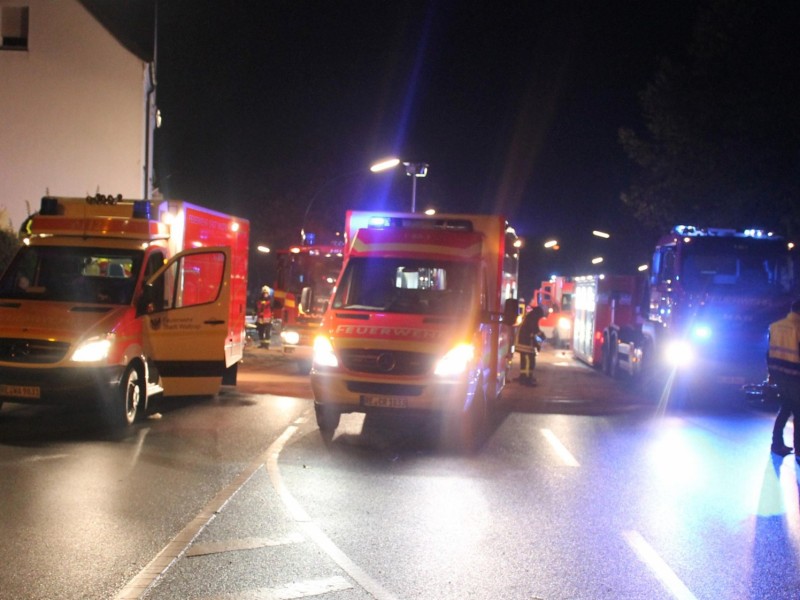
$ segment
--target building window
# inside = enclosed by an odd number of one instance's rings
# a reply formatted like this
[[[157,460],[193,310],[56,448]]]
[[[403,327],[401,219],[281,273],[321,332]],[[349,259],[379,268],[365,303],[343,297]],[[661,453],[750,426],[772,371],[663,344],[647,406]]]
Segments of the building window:
[[[21,7],[14,6],[10,7],[2,7],[0,14],[0,50],[27,50],[28,46],[28,31],[29,11],[28,7]]]

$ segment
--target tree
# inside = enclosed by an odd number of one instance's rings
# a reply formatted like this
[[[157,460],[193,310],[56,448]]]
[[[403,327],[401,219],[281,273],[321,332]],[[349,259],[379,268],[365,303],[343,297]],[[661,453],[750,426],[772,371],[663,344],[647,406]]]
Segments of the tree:
[[[653,79],[640,95],[646,132],[640,134],[629,128],[620,129],[619,138],[627,154],[641,169],[621,197],[643,224],[662,228],[678,223],[734,227],[767,227],[793,236],[800,232],[800,207],[797,202],[800,174],[800,117],[795,103],[800,89],[800,62],[796,48],[796,33],[800,25],[800,3],[777,0],[706,0],[699,10],[691,42],[683,59],[664,59]]]
[[[0,274],[4,272],[19,247],[20,243],[16,234],[11,229],[0,228]]]

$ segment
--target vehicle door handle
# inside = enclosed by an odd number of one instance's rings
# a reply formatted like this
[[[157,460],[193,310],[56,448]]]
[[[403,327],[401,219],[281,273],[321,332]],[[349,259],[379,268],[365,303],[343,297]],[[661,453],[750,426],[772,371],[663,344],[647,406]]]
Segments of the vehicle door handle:
[[[204,320],[204,324],[215,325],[224,324],[226,320],[210,319],[205,321]]]

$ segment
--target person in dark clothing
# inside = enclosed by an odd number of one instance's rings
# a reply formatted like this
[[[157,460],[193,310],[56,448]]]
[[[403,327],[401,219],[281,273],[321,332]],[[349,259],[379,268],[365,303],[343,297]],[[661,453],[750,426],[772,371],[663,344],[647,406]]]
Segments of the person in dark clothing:
[[[269,349],[272,329],[272,291],[266,284],[263,288],[256,307],[257,320],[256,323],[260,341],[260,346]]]
[[[800,449],[800,423],[797,418],[800,413],[800,300],[796,300],[792,305],[789,314],[784,318],[771,324],[769,328],[769,346],[767,363],[770,381],[776,384],[781,398],[781,405],[773,427],[771,451],[783,457],[790,454],[793,449],[785,445],[783,437],[784,429],[789,417],[793,414],[794,426],[794,450]],[[796,456],[796,460],[800,466],[800,456]]]
[[[545,337],[539,326],[539,322],[543,315],[543,311],[541,307],[535,306],[526,314],[521,324],[518,332],[516,348],[520,355],[520,371],[519,382],[524,385],[532,385],[535,381],[533,374],[536,362],[536,356],[541,346],[541,342]]]

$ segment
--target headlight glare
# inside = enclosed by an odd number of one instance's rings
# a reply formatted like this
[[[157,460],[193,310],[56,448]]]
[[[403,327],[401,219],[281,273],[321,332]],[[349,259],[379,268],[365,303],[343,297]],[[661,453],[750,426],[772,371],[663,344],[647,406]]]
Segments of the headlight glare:
[[[703,340],[711,339],[712,333],[711,329],[708,325],[702,324],[694,327],[692,331],[693,335],[696,339]]]
[[[107,338],[93,338],[80,343],[73,353],[71,359],[74,362],[96,362],[106,360],[111,347],[111,339]]]
[[[459,344],[446,353],[437,363],[434,372],[436,376],[451,376],[458,375],[465,372],[474,358],[474,348],[472,344]]]
[[[300,334],[296,331],[291,330],[281,331],[280,335],[283,342],[289,345],[297,345],[300,340]]]
[[[689,365],[695,361],[695,354],[693,346],[685,340],[678,340],[668,344],[665,349],[665,357],[667,361],[671,366],[682,367]]]
[[[313,349],[313,362],[315,366],[330,367],[338,367],[338,360],[334,352],[332,344],[328,337],[321,335],[314,338]]]

